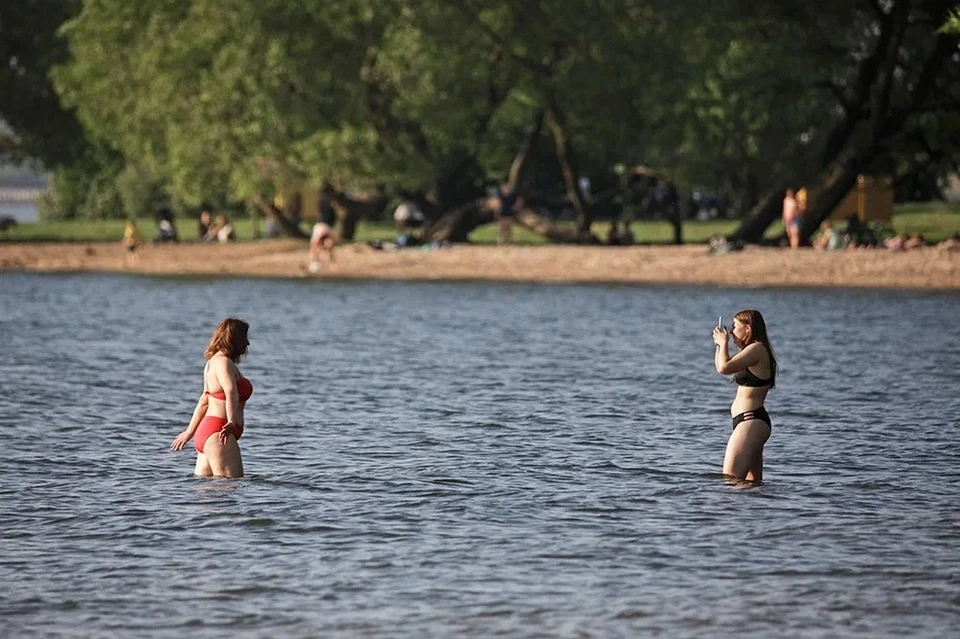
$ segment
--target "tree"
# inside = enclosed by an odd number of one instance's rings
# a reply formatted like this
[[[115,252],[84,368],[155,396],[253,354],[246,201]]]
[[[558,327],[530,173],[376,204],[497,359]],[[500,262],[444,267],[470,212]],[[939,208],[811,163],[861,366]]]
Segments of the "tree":
[[[57,34],[60,26],[78,12],[80,3],[74,0],[21,0],[17,2],[0,3],[0,93],[4,98],[0,105],[0,119],[8,125],[15,135],[16,143],[7,145],[10,151],[15,150],[20,157],[38,160],[50,168],[71,164],[82,156],[86,142],[84,132],[72,112],[64,109],[48,77],[49,68],[65,60],[67,43]]]
[[[283,213],[266,204],[278,184],[305,183],[360,187],[383,184],[436,192],[437,214],[480,193],[482,183],[503,172],[535,111],[545,108],[570,195],[579,209],[581,234],[589,232],[590,218],[575,186],[581,147],[590,159],[628,146],[630,126],[608,126],[637,107],[611,99],[614,85],[623,90],[639,79],[624,62],[648,26],[612,29],[607,7],[629,15],[638,3],[568,0],[561,11],[519,10],[508,2],[474,2],[460,7],[436,0],[375,2],[355,0],[321,8],[308,1],[234,2],[229,12],[212,0],[168,0],[145,7],[114,0],[91,3],[65,28],[74,58],[54,76],[63,95],[90,128],[113,142],[124,154],[168,176],[175,192],[185,201],[199,202],[209,190],[229,192],[236,199],[253,199],[280,221]],[[566,15],[587,17],[588,30],[572,22]]]
[[[731,239],[757,242],[766,228],[779,216],[779,200],[785,187],[807,184],[816,196],[810,203],[800,231],[805,238],[813,233],[855,183],[859,173],[898,167],[909,170],[913,162],[896,162],[893,158],[909,156],[919,144],[937,148],[944,157],[955,156],[957,139],[935,141],[928,132],[939,127],[932,122],[949,122],[958,102],[956,40],[935,31],[943,23],[950,3],[934,0],[920,2],[861,2],[851,4],[849,20],[839,22],[833,14],[826,23],[821,16],[805,17],[801,23],[820,28],[798,53],[801,60],[818,62],[809,66],[804,86],[815,95],[818,104],[828,106],[829,110],[817,109],[818,118],[809,128],[793,130],[793,135],[816,153],[808,162],[798,162],[792,174],[781,174],[758,206],[750,213]]]

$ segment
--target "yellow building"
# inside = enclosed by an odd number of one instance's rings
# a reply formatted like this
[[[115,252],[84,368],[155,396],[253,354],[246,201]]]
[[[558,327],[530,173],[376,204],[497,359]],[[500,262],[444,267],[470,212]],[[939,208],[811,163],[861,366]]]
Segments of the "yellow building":
[[[319,192],[315,189],[304,187],[279,187],[274,198],[274,206],[284,211],[288,211],[288,207],[296,198],[300,197],[300,219],[305,220],[317,220],[319,213]]]
[[[857,185],[851,189],[830,215],[830,219],[844,220],[855,214],[861,222],[875,221],[888,222],[892,220],[894,201],[894,192],[889,180],[860,175],[857,180]]]

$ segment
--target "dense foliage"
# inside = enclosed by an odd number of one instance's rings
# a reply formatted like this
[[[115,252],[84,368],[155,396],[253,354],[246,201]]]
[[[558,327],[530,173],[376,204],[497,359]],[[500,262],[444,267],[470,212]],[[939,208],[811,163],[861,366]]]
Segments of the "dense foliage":
[[[52,75],[61,98],[79,116],[88,136],[123,159],[115,174],[160,186],[179,202],[252,200],[290,184],[436,192],[445,209],[476,196],[486,184],[504,178],[531,125],[547,113],[524,189],[537,192],[561,182],[564,168],[605,185],[616,166],[647,166],[687,191],[695,187],[724,194],[741,214],[787,184],[845,185],[836,171],[873,172],[909,184],[903,192],[926,188],[957,167],[960,143],[960,61],[956,37],[941,29],[950,19],[955,2],[920,0],[782,3],[777,1],[559,0],[528,4],[497,0],[344,0],[334,3],[311,0],[88,0],[74,17],[70,10],[44,19],[67,19],[61,31],[70,49]]]

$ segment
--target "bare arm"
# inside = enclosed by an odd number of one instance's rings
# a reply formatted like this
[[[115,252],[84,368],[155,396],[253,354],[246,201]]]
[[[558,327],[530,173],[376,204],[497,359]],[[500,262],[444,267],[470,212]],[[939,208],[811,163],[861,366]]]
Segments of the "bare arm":
[[[206,413],[208,402],[208,397],[205,390],[199,398],[188,427],[175,438],[170,447],[173,450],[181,450],[188,441],[192,439],[203,417]]]
[[[206,392],[203,392],[199,398],[196,407],[186,431],[192,437],[198,427],[200,422],[205,414],[209,402]]]
[[[718,373],[722,375],[730,375],[744,370],[751,366],[755,366],[761,363],[763,354],[763,348],[761,344],[757,343],[751,344],[732,357],[729,356],[729,352],[727,340],[723,338],[722,343],[718,340],[715,356],[715,366]],[[722,334],[726,331],[718,331]]]
[[[218,358],[213,366],[213,370],[219,383],[223,390],[225,397],[225,409],[227,422],[232,424],[236,423],[236,419],[239,414],[239,392],[237,386],[237,378],[239,374],[235,365],[225,358]]]

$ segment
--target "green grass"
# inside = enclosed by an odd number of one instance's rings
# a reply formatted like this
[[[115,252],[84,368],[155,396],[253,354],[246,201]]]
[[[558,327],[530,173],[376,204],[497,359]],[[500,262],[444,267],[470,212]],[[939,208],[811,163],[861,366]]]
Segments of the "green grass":
[[[70,220],[29,223],[22,223],[0,234],[0,242],[86,242],[119,241],[123,234],[124,220],[89,221]],[[893,232],[908,234],[921,233],[929,241],[940,241],[960,232],[960,204],[931,202],[903,204],[896,207],[892,225]],[[683,228],[683,240],[690,244],[706,243],[711,236],[731,233],[739,225],[739,220],[685,221]],[[673,229],[669,223],[662,221],[640,221],[632,224],[631,228],[638,243],[647,244],[661,244],[673,242]],[[358,225],[355,241],[363,243],[372,240],[394,240],[396,235],[393,222],[363,222]],[[470,236],[470,241],[479,244],[496,244],[498,231],[497,225],[489,224],[477,228]],[[514,225],[513,242],[519,245],[536,245],[546,243],[544,239],[525,228]],[[253,221],[249,219],[238,219],[233,222],[239,241],[253,240],[255,236]],[[196,222],[191,219],[180,219],[177,226],[182,240],[195,240]],[[144,218],[137,221],[141,235],[146,242],[152,239],[156,231],[153,219]],[[610,223],[598,222],[593,225],[594,234],[601,239],[606,238]],[[782,227],[778,221],[767,230],[765,237],[778,237],[782,232]],[[263,225],[262,220],[259,225],[262,233]]]

